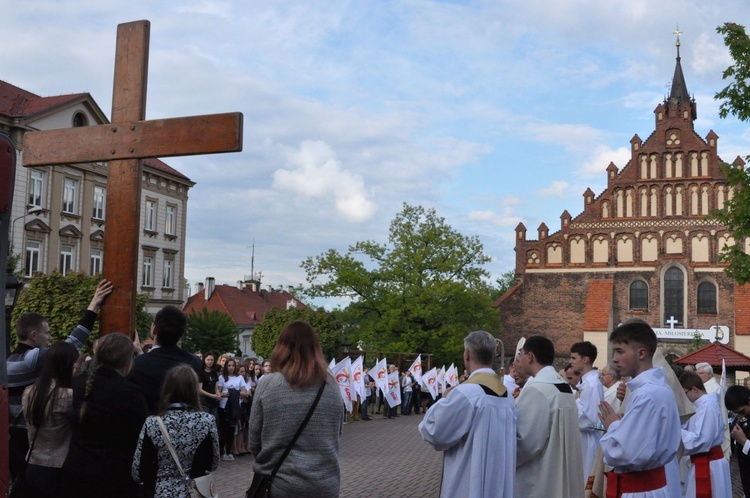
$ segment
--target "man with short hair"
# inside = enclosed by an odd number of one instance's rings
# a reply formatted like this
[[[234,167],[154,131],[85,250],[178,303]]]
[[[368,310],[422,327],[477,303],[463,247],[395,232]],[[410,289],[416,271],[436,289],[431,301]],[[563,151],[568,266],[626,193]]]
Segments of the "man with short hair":
[[[136,357],[134,361],[134,365],[129,378],[139,385],[144,395],[149,411],[152,415],[158,412],[162,389],[167,372],[175,366],[182,364],[186,364],[192,367],[200,377],[202,368],[202,363],[196,356],[189,352],[181,349],[177,344],[184,334],[187,326],[187,320],[185,315],[179,308],[170,305],[163,308],[155,315],[150,334],[156,343],[150,352]]]
[[[618,371],[610,364],[603,366],[600,375],[600,379],[604,388],[604,401],[610,404],[615,412],[619,413],[621,406],[621,402],[617,396],[617,390],[621,383],[621,377]]]
[[[576,402],[571,386],[559,375],[552,365],[555,353],[553,343],[544,336],[532,336],[525,341],[515,362],[516,369],[529,377],[517,400],[518,423],[517,438],[517,458],[515,498],[580,498],[584,493],[582,454]]]
[[[496,346],[495,338],[486,331],[473,331],[464,340],[464,363],[470,375],[465,382],[447,389],[442,398],[428,410],[419,426],[421,436],[437,450],[445,453],[440,497],[487,497],[508,498],[513,497],[516,454],[516,412],[513,400],[509,399],[501,378],[492,369]]]
[[[581,379],[581,373],[573,368],[572,363],[568,363],[558,371],[558,374],[566,380],[569,384],[573,390],[574,394],[578,393],[579,386]]]
[[[35,383],[43,367],[49,349],[48,344],[51,338],[49,323],[43,315],[36,313],[24,313],[17,319],[16,328],[18,344],[7,359],[8,391],[10,433],[9,450],[9,458],[11,477],[15,478],[25,467],[25,458],[29,448],[27,428],[21,402],[24,389]],[[91,301],[79,323],[65,341],[73,344],[79,351],[87,341],[97,317],[97,312],[113,288],[112,283],[107,280],[101,280],[97,286]]]
[[[583,478],[585,483],[590,473],[598,447],[602,432],[595,427],[601,426],[598,417],[599,405],[604,399],[603,388],[597,371],[593,369],[593,364],[597,357],[597,348],[589,341],[573,343],[570,349],[570,363],[573,370],[581,373],[581,379],[579,386],[579,392],[576,402],[578,410],[578,424],[581,436],[583,471]]]
[[[627,386],[631,393],[622,416],[618,415],[607,402],[600,403],[600,419],[607,431],[601,438],[600,443],[605,463],[615,469],[607,474],[607,496],[620,496],[626,492],[629,497],[672,498],[681,494],[679,471],[676,459],[676,454],[681,439],[679,414],[675,398],[667,382],[663,368],[653,366],[653,358],[657,345],[656,335],[647,323],[639,320],[622,324],[611,333],[610,338],[613,354],[612,362],[622,375],[632,377]]]
[[[729,462],[725,459],[721,446],[724,436],[724,425],[722,412],[719,402],[719,393],[707,394],[702,381],[697,373],[687,371],[680,376],[679,381],[689,400],[695,405],[696,413],[683,424],[681,432],[685,455],[689,456],[692,463],[686,481],[685,498],[692,498],[709,496],[713,498],[732,498],[732,487],[729,466]]]
[[[718,382],[715,380],[713,368],[710,364],[705,362],[700,363],[696,364],[696,371],[699,376],[703,382],[707,394],[721,393],[721,388]]]

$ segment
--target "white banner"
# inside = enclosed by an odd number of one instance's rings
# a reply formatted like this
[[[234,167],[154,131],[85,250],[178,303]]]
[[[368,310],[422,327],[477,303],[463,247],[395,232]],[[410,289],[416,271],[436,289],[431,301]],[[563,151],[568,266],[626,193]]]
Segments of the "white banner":
[[[352,381],[352,386],[355,392],[359,395],[360,399],[364,399],[364,394],[365,390],[364,385],[363,362],[363,357],[359,356],[351,365]]]
[[[382,391],[384,397],[386,397],[388,389],[387,384],[387,363],[385,358],[383,358],[371,369],[370,374],[375,383],[376,387]]]
[[[444,392],[446,388],[446,372],[445,365],[443,365],[438,371],[437,373],[440,390],[439,392]]]
[[[414,361],[409,369],[410,372],[415,379],[417,383],[421,384],[422,376],[421,353]]]
[[[351,375],[351,361],[349,357],[347,357],[333,367],[332,372],[335,379],[339,387],[340,393],[344,401],[345,406],[348,412],[352,413],[352,398]]]
[[[431,369],[422,376],[422,385],[428,390],[431,395],[433,399],[436,399],[438,394],[438,376],[437,369],[434,367]]]
[[[399,373],[396,371],[388,374],[388,389],[386,397],[388,404],[391,408],[401,405],[401,399],[400,384]]]
[[[446,373],[446,383],[453,387],[457,386],[459,383],[459,378],[458,374],[457,369],[452,363]]]

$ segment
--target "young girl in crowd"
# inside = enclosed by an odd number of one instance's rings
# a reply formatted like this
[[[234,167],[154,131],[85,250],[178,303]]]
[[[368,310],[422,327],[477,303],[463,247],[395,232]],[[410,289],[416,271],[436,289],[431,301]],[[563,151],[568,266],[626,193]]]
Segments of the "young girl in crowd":
[[[165,380],[161,401],[160,416],[149,416],[140,433],[132,467],[133,478],[144,483],[144,493],[146,497],[168,498],[180,496],[188,496],[188,484],[179,471],[169,450],[158,421],[160,417],[169,437],[170,442],[179,458],[183,471],[192,478],[201,477],[210,471],[218,469],[219,457],[218,434],[213,416],[202,411],[198,393],[198,377],[189,365],[178,365],[169,371]]]
[[[132,479],[131,472],[132,461],[141,428],[149,413],[140,387],[124,378],[132,369],[134,349],[132,341],[125,334],[111,333],[101,339],[95,354],[94,366],[86,376],[77,377],[73,382],[73,405],[79,420],[74,428],[69,452],[63,467],[64,477],[69,495],[78,498],[94,497],[131,498],[140,494],[140,486]]]
[[[80,352],[69,342],[57,342],[50,347],[37,382],[24,390],[22,401],[23,412],[27,422],[29,443],[32,450],[28,458],[28,464],[26,468],[26,484],[35,497],[52,497],[57,496],[62,484],[62,466],[68,451],[72,434],[73,415],[71,386],[73,369]]]
[[[200,391],[203,410],[213,415],[216,420],[218,417],[218,408],[221,397],[217,386],[219,378],[219,374],[215,364],[215,355],[211,352],[207,352],[203,358],[203,369],[200,378]]]
[[[225,361],[222,374],[219,378],[217,385],[220,392],[221,399],[219,409],[219,417],[221,422],[220,443],[220,450],[222,453],[222,460],[234,460],[232,453],[232,447],[236,429],[240,418],[240,397],[245,389],[244,379],[239,376],[237,372],[237,361],[233,358],[229,358]]]

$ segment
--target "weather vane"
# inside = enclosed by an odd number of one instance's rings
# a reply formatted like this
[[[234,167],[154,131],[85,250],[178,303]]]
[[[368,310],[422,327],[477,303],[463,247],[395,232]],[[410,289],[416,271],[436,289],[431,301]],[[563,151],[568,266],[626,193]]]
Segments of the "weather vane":
[[[682,33],[679,28],[679,24],[677,24],[676,30],[672,33],[676,35],[676,46],[680,47],[680,36]]]

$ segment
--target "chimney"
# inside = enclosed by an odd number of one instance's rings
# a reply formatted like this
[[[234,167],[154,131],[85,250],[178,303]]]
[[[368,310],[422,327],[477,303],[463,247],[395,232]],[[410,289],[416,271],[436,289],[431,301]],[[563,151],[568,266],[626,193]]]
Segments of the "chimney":
[[[242,280],[238,280],[237,283],[237,289],[241,291],[242,291],[244,286],[243,287],[243,282]]]
[[[273,292],[273,286],[269,284],[267,286],[268,293]]]
[[[198,282],[195,284],[196,294],[202,292],[204,289],[204,284],[200,282]]]
[[[281,292],[283,291],[283,287],[282,285],[278,285],[278,291]]]
[[[290,294],[292,294],[294,289],[294,287],[290,285],[288,285],[287,288],[287,292]]]
[[[215,284],[215,278],[213,277],[207,277],[205,281],[205,300],[208,301],[213,293],[214,292]]]

